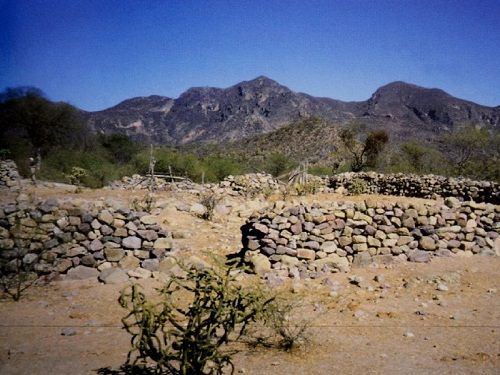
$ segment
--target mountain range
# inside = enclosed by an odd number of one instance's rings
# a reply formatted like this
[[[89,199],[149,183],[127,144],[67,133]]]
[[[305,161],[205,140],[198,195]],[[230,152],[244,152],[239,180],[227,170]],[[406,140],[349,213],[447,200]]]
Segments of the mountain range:
[[[454,97],[440,89],[426,88],[403,82],[393,82],[381,87],[366,101],[345,102],[329,98],[323,98],[295,92],[271,79],[261,76],[249,81],[244,81],[228,88],[192,87],[175,99],[155,95],[128,99],[111,108],[95,112],[83,112],[84,120],[92,130],[98,133],[122,133],[137,141],[171,145],[184,145],[192,143],[218,143],[238,140],[275,131],[287,125],[311,118],[320,118],[333,124],[343,124],[352,121],[361,121],[371,128],[383,128],[388,130],[395,141],[414,138],[431,140],[438,134],[452,129],[460,123],[472,123],[482,127],[500,129],[500,106],[488,107]]]

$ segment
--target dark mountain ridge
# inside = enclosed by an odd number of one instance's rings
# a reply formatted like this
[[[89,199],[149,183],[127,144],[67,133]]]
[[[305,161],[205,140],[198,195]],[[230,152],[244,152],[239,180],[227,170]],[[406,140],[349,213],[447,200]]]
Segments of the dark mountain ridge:
[[[380,87],[367,101],[345,102],[329,98],[322,98],[295,92],[265,76],[261,76],[249,81],[244,81],[225,89],[208,87],[192,87],[175,99],[156,95],[128,99],[111,108],[96,112],[84,112],[85,121],[95,132],[125,134],[136,140],[161,144],[177,145],[208,142],[215,143],[238,140],[274,131],[288,124],[304,119],[314,117],[340,124],[359,119],[371,128],[386,128],[394,139],[420,138],[431,139],[438,133],[449,130],[458,124],[469,122],[484,127],[499,129],[500,125],[500,107],[488,107],[454,97],[439,89],[425,88],[399,81]]]

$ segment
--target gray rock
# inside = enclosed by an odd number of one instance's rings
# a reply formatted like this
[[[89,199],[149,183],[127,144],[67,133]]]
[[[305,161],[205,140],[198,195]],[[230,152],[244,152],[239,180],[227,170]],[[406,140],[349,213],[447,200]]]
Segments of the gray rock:
[[[152,272],[160,270],[159,269],[159,263],[160,263],[158,259],[146,259],[141,262],[141,267],[147,270]]]
[[[153,230],[138,230],[137,233],[142,239],[149,241],[154,241],[158,238],[158,234]]]
[[[252,256],[250,260],[253,269],[256,274],[262,276],[271,271],[271,264],[269,260],[265,255],[261,254],[257,254],[253,256]]]
[[[352,266],[355,267],[364,267],[369,266],[373,262],[372,258],[368,252],[361,252],[363,253],[358,253],[354,255]]]
[[[416,262],[421,263],[429,262],[431,258],[431,254],[429,252],[420,250],[411,250],[408,255],[408,260],[412,262]]]
[[[205,206],[199,203],[195,203],[190,206],[190,212],[196,215],[200,216],[206,213],[206,211],[207,211]]]
[[[105,236],[109,236],[113,234],[114,231],[110,226],[106,225],[102,225],[99,230],[100,230],[101,234]]]
[[[99,280],[105,283],[106,284],[119,284],[127,282],[129,278],[126,272],[123,270],[119,268],[110,268],[103,270],[99,275]]]
[[[172,247],[172,243],[171,239],[167,238],[159,238],[154,242],[153,247],[155,249],[171,249]]]
[[[76,280],[82,280],[86,279],[97,278],[99,274],[98,270],[94,268],[81,265],[79,265],[76,267],[71,269],[67,272],[67,276],[69,279]]]
[[[31,253],[27,253],[23,258],[23,263],[27,265],[30,265],[34,263],[38,260],[38,255]]]
[[[106,224],[110,225],[112,224],[114,219],[112,213],[107,210],[102,210],[98,215],[98,220]]]
[[[436,249],[436,243],[434,239],[430,237],[426,236],[425,236],[421,238],[419,242],[419,246],[421,249],[430,251]]]
[[[127,272],[128,276],[140,279],[146,279],[151,277],[152,273],[152,272],[146,269],[138,267],[139,268],[133,269],[135,270],[130,270]]]
[[[125,255],[125,250],[118,248],[106,248],[104,251],[104,255],[107,261],[113,262],[117,262],[121,260]]]
[[[77,332],[76,331],[74,328],[67,327],[62,329],[61,334],[63,336],[72,336],[76,335]]]
[[[158,222],[158,216],[154,215],[145,215],[140,218],[140,222],[144,224],[149,225],[157,224]]]
[[[99,239],[94,239],[89,245],[89,250],[93,252],[99,251],[103,249],[105,247]]]
[[[135,236],[131,236],[124,238],[122,241],[122,245],[124,248],[131,249],[140,249],[142,244],[141,239]]]
[[[97,262],[95,258],[91,255],[90,254],[83,256],[80,260],[81,264],[85,266],[91,267],[95,267],[95,266]]]

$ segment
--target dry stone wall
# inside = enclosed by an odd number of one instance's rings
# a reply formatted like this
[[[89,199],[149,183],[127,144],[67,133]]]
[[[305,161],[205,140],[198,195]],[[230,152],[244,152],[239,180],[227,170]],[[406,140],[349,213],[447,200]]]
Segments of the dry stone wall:
[[[19,182],[20,176],[16,165],[14,161],[10,160],[0,160],[0,189],[19,190]]]
[[[97,277],[106,282],[124,281],[131,277],[146,278],[163,269],[172,267],[171,261],[164,258],[172,249],[172,239],[170,233],[161,227],[157,217],[143,212],[138,212],[125,208],[118,209],[97,207],[90,205],[76,206],[70,202],[61,203],[53,198],[33,205],[22,194],[16,202],[0,206],[0,272],[5,276],[16,271],[19,258],[23,269],[28,269],[40,276],[46,275],[55,276],[62,274],[75,279]]]
[[[368,200],[358,203],[335,202],[285,207],[283,202],[277,202],[273,209],[261,212],[250,218],[242,228],[243,251],[246,260],[252,264],[257,273],[264,274],[272,269],[287,271],[292,276],[307,275],[311,276],[328,271],[349,271],[351,266],[364,266],[374,263],[384,264],[400,261],[427,262],[433,257],[482,255],[487,256],[500,255],[500,206],[485,203],[461,202],[454,198],[446,198],[446,205],[434,204],[383,203],[375,200]]]
[[[465,201],[469,200],[473,200],[477,202],[487,202],[495,204],[500,204],[500,184],[488,181],[476,181],[464,178],[457,178],[432,175],[393,174],[383,174],[372,172],[363,172],[359,173],[349,172],[332,176],[329,180],[329,187],[339,192],[343,192],[352,193],[356,188],[361,180],[365,190],[363,193],[428,198],[434,198],[438,196],[445,197],[455,197]]]

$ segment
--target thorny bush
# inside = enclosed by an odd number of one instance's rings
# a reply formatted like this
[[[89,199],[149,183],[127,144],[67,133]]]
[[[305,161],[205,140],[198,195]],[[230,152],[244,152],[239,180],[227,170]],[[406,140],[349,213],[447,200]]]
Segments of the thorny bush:
[[[231,267],[224,270],[190,268],[182,265],[183,276],[172,276],[163,288],[157,289],[160,302],[154,302],[146,296],[139,285],[132,285],[123,290],[119,299],[120,305],[130,312],[122,319],[125,330],[132,335],[131,342],[132,347],[127,358],[127,364],[149,363],[154,362],[158,371],[176,374],[222,374],[225,367],[234,372],[232,356],[235,352],[228,349],[227,344],[241,336],[245,331],[249,323],[255,320],[272,300],[259,293],[236,284]]]

